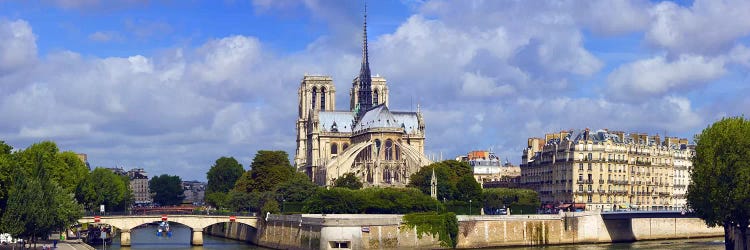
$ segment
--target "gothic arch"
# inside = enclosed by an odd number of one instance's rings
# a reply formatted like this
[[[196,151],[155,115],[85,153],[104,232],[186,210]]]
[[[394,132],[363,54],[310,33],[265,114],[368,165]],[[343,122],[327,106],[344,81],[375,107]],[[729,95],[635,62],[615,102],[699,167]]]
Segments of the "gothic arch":
[[[323,87],[321,89],[320,107],[321,110],[325,110],[326,106],[325,101],[326,103],[326,89],[327,88]]]
[[[393,142],[391,139],[387,139],[385,145],[385,160],[393,160]]]
[[[377,106],[379,103],[379,91],[378,89],[374,89],[373,92],[373,106]]]
[[[332,143],[331,145],[331,149],[330,151],[332,155],[337,155],[338,153],[338,144],[336,143]]]
[[[316,104],[317,92],[317,88],[318,87],[314,86],[313,87],[311,90],[312,94],[311,95],[311,108],[314,109],[315,109]]]

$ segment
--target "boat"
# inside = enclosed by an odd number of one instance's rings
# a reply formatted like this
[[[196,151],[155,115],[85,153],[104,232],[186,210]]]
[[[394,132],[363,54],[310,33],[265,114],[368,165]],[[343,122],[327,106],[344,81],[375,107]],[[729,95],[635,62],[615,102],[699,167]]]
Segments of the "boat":
[[[110,226],[106,225],[100,225],[98,226],[89,224],[88,228],[85,233],[85,242],[90,245],[94,245],[111,244],[113,236],[114,236],[114,232]]]
[[[160,223],[157,231],[157,236],[161,237],[162,236],[171,237],[172,235],[171,229],[169,223],[166,221],[164,221]]]

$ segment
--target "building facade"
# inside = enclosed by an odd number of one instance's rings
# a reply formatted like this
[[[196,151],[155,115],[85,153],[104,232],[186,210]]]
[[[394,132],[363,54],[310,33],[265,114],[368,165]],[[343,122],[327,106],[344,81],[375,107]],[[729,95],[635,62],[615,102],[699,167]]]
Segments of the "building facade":
[[[692,165],[690,158],[694,153],[694,149],[686,139],[667,137],[662,141],[659,135],[650,136],[643,133],[626,133],[618,131],[599,130],[595,132],[586,129],[575,131],[564,131],[545,135],[545,138],[529,138],[527,148],[523,151],[521,169],[521,184],[535,190],[539,193],[542,202],[547,208],[600,210],[663,210],[684,208],[685,201],[684,194],[690,181],[689,172]]]
[[[492,152],[488,151],[477,150],[469,152],[467,155],[455,157],[457,161],[467,162],[473,168],[473,175],[477,182],[480,183],[484,188],[487,184],[509,180],[521,175],[520,167],[514,166],[508,162],[503,163],[501,159]]]
[[[366,24],[365,20],[363,36],[363,50],[361,67],[359,76],[355,77],[349,92],[350,97],[349,110],[336,110],[336,90],[332,77],[319,75],[304,75],[298,90],[298,116],[296,124],[297,136],[297,148],[294,162],[298,170],[305,173],[317,184],[327,186],[332,185],[336,178],[347,173],[354,173],[367,186],[406,186],[410,175],[431,162],[424,156],[425,124],[419,109],[415,112],[391,111],[389,107],[389,92],[386,79],[377,75],[371,75],[368,58]]]
[[[152,203],[153,201],[149,186],[149,180],[148,175],[143,168],[134,168],[126,172],[126,174],[129,178],[130,182],[130,187],[133,193],[134,199],[134,203],[137,205],[143,205]]]
[[[195,205],[204,205],[205,191],[207,183],[197,181],[183,181],[182,184],[184,197],[183,203],[189,203]]]

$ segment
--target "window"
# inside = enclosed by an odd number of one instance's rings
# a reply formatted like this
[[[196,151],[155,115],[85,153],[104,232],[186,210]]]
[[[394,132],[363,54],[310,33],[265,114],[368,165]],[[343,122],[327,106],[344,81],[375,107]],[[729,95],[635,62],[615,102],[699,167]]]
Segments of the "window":
[[[588,163],[588,167],[587,170],[590,171],[592,170],[592,163]]]
[[[582,171],[584,170],[583,163],[579,163],[579,170]]]
[[[377,89],[373,91],[373,106],[374,106],[378,105],[379,95],[378,91]]]
[[[588,195],[587,198],[587,202],[591,203],[592,201],[592,195]]]
[[[314,109],[316,105],[317,89],[318,88],[314,87],[312,89],[312,93],[311,108],[313,108]]]
[[[332,143],[331,146],[331,154],[336,155],[334,154],[338,154],[338,145],[336,143]]]
[[[393,144],[392,140],[388,139],[386,142],[385,147],[385,159],[388,160],[393,160]]]
[[[321,88],[321,95],[320,108],[321,110],[325,110],[325,102],[326,94],[326,90],[325,88]]]
[[[375,151],[376,149],[375,153],[376,157],[379,156],[381,147],[381,141],[377,139],[375,141]]]
[[[397,145],[395,145],[395,158],[396,160],[400,160],[400,147]]]
[[[344,151],[348,148],[349,144],[348,143],[344,143],[342,147],[342,151]]]
[[[579,174],[579,178],[578,179],[579,181],[583,181],[583,175],[581,174]]]
[[[583,190],[583,185],[578,185],[578,189],[581,193]]]

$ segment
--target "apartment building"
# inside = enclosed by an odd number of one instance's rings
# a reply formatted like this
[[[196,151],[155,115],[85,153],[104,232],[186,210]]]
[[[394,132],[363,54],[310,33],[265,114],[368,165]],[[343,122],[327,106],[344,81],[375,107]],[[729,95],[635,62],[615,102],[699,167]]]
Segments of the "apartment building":
[[[650,136],[643,133],[627,133],[620,131],[599,130],[595,132],[584,129],[547,134],[542,138],[528,138],[528,146],[523,152],[521,168],[521,182],[523,186],[537,191],[545,207],[567,210],[652,210],[681,209],[685,203],[684,197],[689,181],[689,169],[692,165],[690,159],[694,147],[687,145],[688,140],[670,137],[662,139],[659,135]]]

